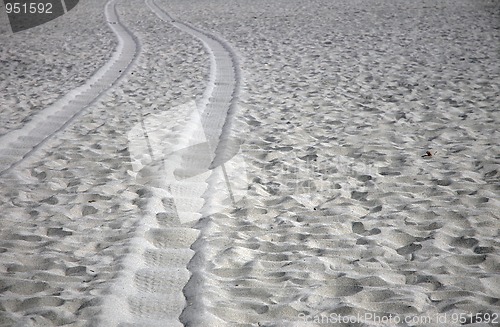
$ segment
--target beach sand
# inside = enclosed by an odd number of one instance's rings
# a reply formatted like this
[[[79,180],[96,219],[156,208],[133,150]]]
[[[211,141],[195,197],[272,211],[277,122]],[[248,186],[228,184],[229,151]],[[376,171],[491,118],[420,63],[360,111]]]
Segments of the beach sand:
[[[171,16],[161,20],[143,1],[118,2],[116,8],[121,21],[136,37],[141,51],[127,74],[72,123],[0,179],[0,326],[309,326],[458,326],[462,317],[469,326],[495,326],[500,322],[499,189],[500,7],[496,1],[326,1],[186,1],[174,0],[155,3]],[[89,0],[53,22],[20,33],[0,35],[2,61],[0,134],[22,127],[26,120],[84,81],[111,57],[117,39],[105,24],[104,5]],[[213,91],[221,73],[213,68],[224,55],[233,58],[233,78],[234,102],[222,131],[216,166],[207,172],[201,144],[211,135],[199,110],[218,99]],[[39,76],[43,83],[31,78],[32,85],[22,80],[22,74]],[[34,56],[50,62],[46,66],[26,60]],[[61,32],[61,26],[81,41],[74,42]],[[206,34],[189,34],[190,26]],[[33,37],[44,34],[51,42]],[[64,48],[68,55],[53,56]],[[219,43],[224,49],[210,52]]]
[[[96,325],[97,316],[100,312],[104,296],[119,273],[126,253],[130,250],[128,245],[140,223],[149,195],[144,184],[137,181],[132,165],[129,149],[130,139],[127,133],[149,115],[175,109],[201,96],[209,67],[202,45],[190,40],[175,29],[155,18],[149,9],[141,3],[118,4],[121,18],[141,39],[142,53],[129,73],[116,88],[104,95],[76,122],[47,142],[44,147],[32,155],[13,171],[1,177],[1,235],[0,256],[1,285],[0,326],[79,326]],[[20,52],[27,33],[36,34],[50,29],[54,35],[62,19],[68,19],[64,26],[70,25],[78,10],[87,12],[88,16],[99,16],[103,19],[103,6],[80,3],[74,10],[61,18],[37,28],[5,37],[10,43],[9,53]],[[82,34],[78,42],[69,42],[63,34],[57,35],[65,42],[88,48],[77,55],[87,57],[91,63],[99,67],[97,52],[112,54],[116,40],[110,36],[111,44],[101,47],[95,41],[97,33]],[[33,97],[34,101],[51,101],[59,96],[57,83],[45,82],[52,92],[42,92]],[[188,113],[180,112],[178,116],[171,115],[172,124],[168,126],[171,140],[176,135],[175,128]],[[15,115],[2,118],[2,122],[12,122],[12,126],[19,126],[23,123]],[[86,60],[72,57],[65,59],[74,64],[84,64]],[[45,79],[58,79],[57,72],[47,70]],[[15,92],[10,90],[9,97],[22,98],[25,91]],[[45,46],[38,40],[40,56],[45,57]],[[84,69],[71,77],[86,79]],[[103,22],[101,32],[114,35]],[[14,77],[12,83],[20,82]],[[13,111],[23,108],[11,107]]]
[[[31,120],[32,116],[90,78],[109,58],[117,43],[116,37],[108,27],[104,14],[104,3],[92,0],[83,6],[79,5],[67,13],[52,21],[34,28],[26,30],[20,33],[12,34],[9,27],[0,27],[0,61],[1,65],[0,78],[0,96],[2,100],[0,104],[0,135],[19,128]],[[5,26],[8,22],[7,16],[3,10],[0,16],[0,26]]]

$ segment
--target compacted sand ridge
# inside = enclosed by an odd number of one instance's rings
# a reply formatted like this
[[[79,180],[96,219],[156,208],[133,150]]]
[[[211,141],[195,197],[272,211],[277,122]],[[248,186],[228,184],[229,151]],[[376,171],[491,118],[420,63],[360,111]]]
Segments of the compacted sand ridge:
[[[309,1],[135,0],[115,2],[119,20],[135,37],[139,53],[124,76],[75,120],[12,170],[0,176],[0,326],[459,326],[496,326],[500,321],[499,215],[500,201],[499,143],[500,69],[500,4],[496,1],[362,1],[318,0]],[[118,40],[105,21],[104,4],[89,0],[52,22],[14,35],[1,29],[0,135],[21,128],[38,112],[90,78],[111,57]],[[223,107],[229,113],[222,126],[217,117]],[[221,133],[211,133],[211,121]]]

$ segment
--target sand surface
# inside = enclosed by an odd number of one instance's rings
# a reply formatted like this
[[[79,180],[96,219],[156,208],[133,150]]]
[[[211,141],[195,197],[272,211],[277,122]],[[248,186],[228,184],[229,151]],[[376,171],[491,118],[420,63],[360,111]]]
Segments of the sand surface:
[[[499,184],[500,8],[497,1],[307,1],[179,1],[116,1],[118,20],[134,35],[139,54],[125,75],[61,132],[57,133],[0,180],[0,326],[458,326],[462,315],[468,325],[493,326],[500,322]],[[86,81],[111,59],[119,40],[106,22],[103,4],[89,0],[50,23],[19,33],[1,33],[0,135],[19,130],[46,107]]]
[[[19,128],[31,120],[34,114],[51,105],[58,99],[90,78],[108,59],[117,43],[116,37],[108,27],[104,13],[104,3],[100,1],[90,0],[83,6],[77,6],[66,14],[52,21],[32,29],[27,30],[20,33],[12,34],[9,29],[0,29],[0,96],[2,100],[0,104],[0,135]],[[4,26],[8,21],[3,9],[0,18],[0,26]]]

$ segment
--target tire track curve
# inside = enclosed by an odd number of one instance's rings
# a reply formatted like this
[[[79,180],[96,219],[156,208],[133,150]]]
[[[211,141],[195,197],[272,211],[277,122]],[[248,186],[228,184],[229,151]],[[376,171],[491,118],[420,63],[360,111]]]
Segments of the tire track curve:
[[[224,163],[234,154],[235,146],[230,140],[230,123],[235,110],[240,81],[237,57],[225,41],[209,33],[175,20],[151,0],[144,0],[150,9],[162,20],[200,40],[208,51],[211,63],[209,80],[200,104],[194,110],[182,133],[177,138],[177,151],[172,152],[168,148],[157,152],[167,152],[164,158],[153,158],[150,167],[145,167],[137,174],[144,182],[150,197],[133,237],[129,244],[129,253],[122,263],[122,270],[104,300],[102,313],[98,323],[102,326],[180,326],[198,324],[207,325],[200,289],[203,285],[204,267],[203,256],[193,250],[193,245],[203,234],[203,226],[199,226],[200,219],[218,211],[233,200],[231,189]],[[146,152],[153,138],[143,126],[144,133],[143,148]],[[221,185],[225,188],[223,193]]]
[[[0,137],[0,176],[6,175],[44,145],[52,137],[67,127],[91,105],[97,101],[102,95],[116,85],[129,70],[137,58],[140,51],[140,44],[135,36],[120,20],[115,8],[118,0],[109,0],[105,7],[105,15],[109,26],[115,34],[118,40],[118,44],[110,60],[103,66],[83,85],[72,90],[56,102],[40,112],[21,128],[10,132]]]

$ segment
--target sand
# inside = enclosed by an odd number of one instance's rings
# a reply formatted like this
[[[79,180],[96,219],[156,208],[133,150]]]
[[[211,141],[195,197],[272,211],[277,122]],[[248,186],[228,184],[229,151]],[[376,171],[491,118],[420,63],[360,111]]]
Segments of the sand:
[[[10,31],[7,16],[3,10],[0,16],[0,44],[0,61],[1,65],[0,78],[0,96],[2,100],[0,104],[0,135],[19,128],[31,120],[36,113],[51,105],[58,99],[91,78],[94,72],[106,63],[118,42],[112,31],[108,26],[104,13],[104,3],[92,0],[86,6],[77,6],[66,14],[50,22],[29,30],[14,34]]]
[[[129,245],[140,227],[150,194],[145,183],[137,181],[129,149],[129,132],[146,117],[170,108],[187,119],[190,114],[181,110],[203,93],[203,85],[209,68],[202,45],[185,40],[181,33],[163,23],[154,30],[152,25],[159,22],[147,7],[137,11],[137,3],[120,6],[123,21],[130,25],[143,15],[145,23],[134,25],[133,34],[142,35],[140,43],[142,56],[137,59],[133,68],[118,86],[104,95],[82,114],[78,120],[47,141],[45,145],[27,158],[13,170],[2,176],[1,270],[2,300],[0,326],[47,326],[54,325],[83,326],[100,324],[97,320],[108,294],[128,258],[126,254],[133,251]],[[175,127],[183,122],[179,120],[170,125],[170,141],[176,140]],[[89,3],[85,8],[103,16],[103,8]],[[114,48],[109,46],[107,60],[111,59]],[[185,62],[186,51],[192,58]],[[105,25],[106,33],[113,33]],[[161,37],[165,42],[157,44]],[[9,36],[15,38],[22,33]]]
[[[385,0],[374,3],[317,0],[306,3],[299,1],[117,1],[119,21],[133,34],[140,53],[124,76],[63,129],[0,178],[0,326],[428,326],[459,325],[461,316],[470,325],[495,326],[500,321],[499,296],[499,125],[500,72],[498,67],[500,34],[498,2],[490,1],[401,2]],[[104,21],[104,6],[88,2],[48,24],[17,34],[2,33],[2,58],[10,68],[2,71],[2,126],[4,135],[20,129],[69,91],[90,79],[92,74],[112,58],[118,38]],[[29,63],[24,70],[47,81],[38,89],[24,83],[18,74],[26,74],[12,62],[29,56],[35,49],[55,67],[46,71],[39,64]],[[78,34],[80,15],[91,16],[88,27],[102,39],[83,32],[81,42],[68,42],[58,25]],[[82,47],[78,57],[49,55],[61,50],[55,46]],[[53,37],[54,48],[32,36],[44,34]],[[64,68],[67,64],[80,65],[64,80]]]

